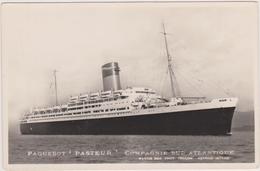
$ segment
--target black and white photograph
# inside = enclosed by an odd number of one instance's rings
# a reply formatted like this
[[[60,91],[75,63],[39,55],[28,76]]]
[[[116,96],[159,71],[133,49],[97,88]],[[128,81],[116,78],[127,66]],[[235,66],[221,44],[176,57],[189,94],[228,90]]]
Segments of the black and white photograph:
[[[2,3],[2,70],[4,110],[4,130],[6,134],[6,161],[9,166],[32,164],[37,168],[37,164],[52,164],[56,165],[67,164],[178,164],[182,163],[189,164],[198,163],[252,164],[256,163],[256,87],[258,47],[258,4],[254,2],[157,2],[71,3]]]

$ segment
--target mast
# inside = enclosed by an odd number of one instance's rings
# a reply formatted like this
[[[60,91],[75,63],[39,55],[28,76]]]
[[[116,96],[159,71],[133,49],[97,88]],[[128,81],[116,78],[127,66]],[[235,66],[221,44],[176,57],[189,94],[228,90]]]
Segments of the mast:
[[[53,71],[54,77],[54,79],[55,83],[54,81],[55,85],[55,93],[56,107],[58,104],[58,96],[57,87],[57,83],[56,76],[57,70],[55,70]]]
[[[169,52],[167,39],[166,35],[168,34],[166,33],[164,23],[162,24],[163,26],[163,32],[165,44],[167,59],[168,64],[168,68],[170,79],[171,86],[172,96],[173,97],[177,96],[177,90],[174,86],[174,80],[176,83],[175,75],[173,71],[172,64],[172,59]]]

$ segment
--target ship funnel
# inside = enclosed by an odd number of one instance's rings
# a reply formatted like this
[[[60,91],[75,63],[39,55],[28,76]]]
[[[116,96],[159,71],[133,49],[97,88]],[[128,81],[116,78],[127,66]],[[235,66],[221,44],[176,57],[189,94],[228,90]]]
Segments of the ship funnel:
[[[109,62],[111,63],[104,64],[102,67],[103,86],[104,91],[113,90],[119,90],[121,89],[120,78],[119,72],[120,70],[119,66],[117,62]]]

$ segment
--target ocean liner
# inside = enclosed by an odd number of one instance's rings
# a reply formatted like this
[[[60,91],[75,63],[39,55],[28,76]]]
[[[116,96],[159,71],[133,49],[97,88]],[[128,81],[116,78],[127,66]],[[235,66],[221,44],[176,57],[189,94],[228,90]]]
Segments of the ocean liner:
[[[83,94],[71,97],[66,104],[58,105],[56,92],[56,105],[53,107],[32,109],[30,112],[24,114],[20,121],[20,130],[22,134],[79,134],[102,135],[231,135],[231,129],[232,119],[238,98],[225,98],[209,99],[202,97],[181,97],[177,95],[175,84],[176,80],[172,65],[172,59],[169,53],[165,29],[163,26],[163,32],[165,44],[172,94],[172,98],[166,98],[159,95],[153,90],[149,88],[137,87],[129,87],[122,89],[120,82],[120,69],[117,62],[107,63],[102,66],[103,90],[95,93]],[[54,72],[55,80],[55,87],[57,93],[56,80],[56,75]]]

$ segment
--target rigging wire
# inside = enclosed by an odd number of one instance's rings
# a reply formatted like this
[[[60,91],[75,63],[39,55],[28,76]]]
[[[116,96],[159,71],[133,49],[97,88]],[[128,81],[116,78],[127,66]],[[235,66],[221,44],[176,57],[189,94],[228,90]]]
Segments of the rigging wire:
[[[210,80],[206,82],[202,79],[198,79],[195,73],[190,71],[179,71],[177,72],[184,73],[186,74],[184,75],[191,75],[194,81],[195,81],[201,85],[203,85],[210,88],[212,91],[212,89],[215,90],[222,90],[220,91],[226,95],[230,96],[231,94],[228,92],[222,87],[214,81],[212,80]]]
[[[197,71],[193,72],[191,71],[189,72],[188,70],[187,75],[192,75],[192,77],[193,77],[195,81],[199,82],[200,84],[208,86],[210,88],[214,89],[219,90],[225,94],[225,95],[232,96],[230,95],[234,96],[234,94],[229,91],[231,90],[226,89],[219,85],[219,83],[212,79],[208,77],[207,79],[210,80],[206,82],[206,81],[201,79],[201,76],[196,75],[196,72],[197,74],[199,69],[194,69]],[[178,71],[179,67],[180,69],[184,67],[181,66],[185,66],[186,69],[188,64],[189,67],[187,68],[191,68],[193,67],[193,63],[192,63],[184,58],[180,59],[185,62],[181,63],[178,60],[174,61],[177,65],[174,67],[178,69],[175,70]],[[202,84],[205,83],[207,84]]]
[[[165,73],[164,71],[164,73],[161,80],[160,85],[160,92],[163,94],[164,91],[163,90],[165,86],[166,86],[165,81],[168,76],[168,68]]]
[[[183,73],[179,71],[176,71],[176,74],[179,75],[182,80],[183,80],[185,86],[186,84],[188,89],[190,87],[195,90],[193,91],[198,94],[200,96],[205,96],[205,92],[203,91],[199,88],[198,89],[196,85],[190,78],[190,77],[188,78],[185,74],[181,74]]]
[[[180,97],[181,96],[181,92],[179,86],[179,84],[177,84],[178,81],[175,73],[171,67],[170,73],[171,72],[173,73],[171,74],[173,78],[174,82],[176,82],[174,89],[175,91],[175,96],[178,97],[179,96]],[[171,66],[173,67],[172,63]]]
[[[166,74],[168,75],[169,72],[170,76],[170,80],[172,92],[174,97],[180,96],[180,89],[178,83],[177,85],[177,80],[176,73],[179,73],[177,74],[182,76],[179,78],[181,78],[186,81],[188,85],[192,86],[192,88],[196,90],[197,93],[204,95],[205,91],[202,92],[202,90],[198,88],[197,87],[195,82],[190,79],[187,79],[185,75],[178,71],[177,71],[180,65],[179,66],[178,61],[173,61],[178,64],[177,65],[176,69],[173,71],[172,57],[169,52],[167,40],[167,39],[166,35],[169,33],[166,33],[164,23],[163,24],[163,32],[165,44],[166,52],[168,63],[168,69]],[[208,85],[206,86],[214,87],[214,89],[220,89],[226,95],[230,95],[230,93],[225,90],[225,89],[215,82],[213,84],[213,81],[207,81]],[[197,82],[202,85],[206,85],[204,84],[205,82],[201,79],[197,79],[195,76],[194,72],[192,73],[187,71],[184,73],[189,73],[186,75],[192,75],[193,79]],[[185,68],[188,65],[192,64],[191,62],[184,59],[181,59],[186,62],[185,63]],[[184,64],[180,64],[183,65],[184,65]]]

